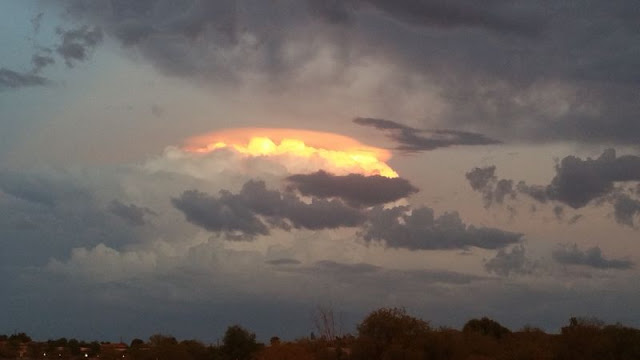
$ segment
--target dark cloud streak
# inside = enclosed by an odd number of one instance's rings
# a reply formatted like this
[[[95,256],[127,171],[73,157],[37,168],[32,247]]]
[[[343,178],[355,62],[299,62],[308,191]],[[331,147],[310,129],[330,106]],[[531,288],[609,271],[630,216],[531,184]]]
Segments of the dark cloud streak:
[[[419,190],[407,180],[402,178],[389,178],[377,175],[371,176],[366,176],[359,174],[352,174],[341,176],[328,173],[324,171],[319,171],[315,173],[292,175],[287,178],[293,188],[299,191],[302,195],[319,197],[320,198],[329,198],[333,197],[340,198],[348,204],[355,207],[366,206],[372,206],[392,202],[409,196]]]
[[[46,78],[33,73],[26,73],[18,72],[2,67],[4,68],[0,68],[0,91],[10,89],[17,89],[25,87],[43,86],[48,84],[51,82]]]
[[[129,204],[127,205],[118,200],[114,200],[108,205],[107,209],[109,212],[119,217],[124,220],[131,225],[136,226],[142,226],[146,224],[145,215],[158,215],[153,211],[146,207],[141,207],[134,204]]]
[[[360,117],[353,120],[353,122],[359,125],[373,127],[378,130],[384,131],[388,138],[399,144],[394,149],[406,152],[412,152],[427,151],[457,145],[483,145],[500,144],[501,142],[487,137],[481,134],[463,131],[446,129],[422,130],[403,125],[392,120],[372,118],[364,118]]]
[[[575,245],[561,247],[553,252],[553,258],[561,264],[568,265],[578,265],[591,267],[601,269],[617,269],[622,270],[631,268],[635,265],[630,260],[616,259],[608,259],[604,257],[600,248],[596,246],[583,251],[581,250]]]

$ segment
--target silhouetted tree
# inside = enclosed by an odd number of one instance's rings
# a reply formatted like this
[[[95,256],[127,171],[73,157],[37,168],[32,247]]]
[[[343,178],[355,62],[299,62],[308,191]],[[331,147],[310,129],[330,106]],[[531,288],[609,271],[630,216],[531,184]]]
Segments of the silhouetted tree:
[[[479,333],[479,334],[493,337],[499,339],[505,335],[511,333],[511,331],[494,320],[484,317],[480,319],[474,319],[470,320],[465,324],[463,328],[463,332],[468,333]]]
[[[355,359],[396,359],[415,358],[424,353],[427,345],[430,328],[427,322],[408,315],[404,309],[396,308],[383,308],[370,313],[358,327],[358,337],[354,343],[353,355]]]
[[[228,327],[223,338],[223,344],[221,350],[226,359],[231,360],[247,360],[252,359],[252,355],[260,349],[261,345],[256,340],[256,335],[238,325],[234,325],[229,327]]]
[[[138,338],[134,338],[131,342],[130,344],[130,348],[134,348],[139,347],[144,345],[144,341],[143,340]]]

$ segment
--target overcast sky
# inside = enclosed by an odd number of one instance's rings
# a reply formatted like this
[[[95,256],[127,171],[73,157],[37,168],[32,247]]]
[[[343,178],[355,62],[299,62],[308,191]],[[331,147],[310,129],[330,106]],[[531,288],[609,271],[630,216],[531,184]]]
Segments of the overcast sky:
[[[434,324],[458,327],[473,317],[488,316],[515,330],[529,324],[555,332],[573,316],[594,316],[606,321],[640,327],[640,268],[640,26],[638,1],[559,1],[313,0],[167,1],[8,0],[0,2],[0,273],[3,279],[1,333],[24,331],[39,339],[69,337],[115,341],[159,333],[214,342],[230,324],[238,323],[256,332],[261,339],[307,336],[313,329],[312,312],[318,306],[333,307],[349,332],[373,308],[398,305]],[[345,136],[391,155],[386,162],[400,177],[388,178],[332,166],[320,160],[297,162],[288,157],[249,157],[229,148],[196,155],[182,148],[188,139],[216,131],[245,127],[303,129]]]

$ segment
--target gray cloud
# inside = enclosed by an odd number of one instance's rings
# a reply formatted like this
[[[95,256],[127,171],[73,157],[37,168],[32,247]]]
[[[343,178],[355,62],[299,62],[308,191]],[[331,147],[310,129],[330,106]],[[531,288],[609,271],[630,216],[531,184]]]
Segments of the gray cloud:
[[[31,23],[35,34],[38,34],[40,30],[41,25],[44,14],[45,13],[41,12],[39,13],[33,17],[32,17],[30,21]]]
[[[619,194],[619,190],[614,187],[616,182],[640,181],[640,157],[632,155],[616,156],[615,149],[607,149],[599,157],[594,159],[588,158],[584,160],[574,156],[568,156],[562,159],[556,167],[556,173],[549,185],[528,185],[525,181],[519,181],[513,189],[513,180],[505,179],[499,179],[495,174],[495,166],[472,169],[466,176],[473,190],[481,192],[486,206],[490,206],[494,202],[501,203],[506,195],[513,197],[518,193],[525,194],[539,202],[555,201],[575,209],[581,208],[598,199],[609,201],[614,204],[616,221],[621,224],[633,226],[633,217],[637,212],[637,200],[631,199],[629,195]],[[560,219],[565,212],[559,204],[554,206],[554,215]]]
[[[285,265],[298,265],[302,263],[298,260],[290,258],[278,258],[280,259],[267,260],[266,263],[272,265],[278,266]]]
[[[348,1],[340,0],[307,0],[311,14],[324,20],[332,24],[347,24],[353,19],[353,13],[356,5],[354,1],[346,0]]]
[[[86,181],[90,177],[86,174],[80,177],[64,172],[46,171],[25,173],[19,172],[0,171],[0,211],[3,215],[0,220],[0,238],[5,239],[3,246],[5,250],[1,257],[0,262],[8,266],[40,266],[51,258],[66,259],[73,247],[92,247],[101,243],[118,250],[123,246],[139,243],[151,235],[154,229],[135,230],[131,227],[122,225],[121,220],[107,212],[107,206],[100,201],[101,195],[95,193],[96,188]],[[109,188],[100,182],[100,193],[109,192]]]
[[[90,201],[91,196],[86,190],[72,183],[66,179],[35,173],[20,173],[4,171],[0,171],[0,190],[12,196],[31,203],[41,205],[48,207],[53,207],[67,203],[71,201],[76,202],[86,202]]]
[[[60,37],[62,42],[56,48],[57,53],[64,59],[65,63],[68,67],[73,67],[75,62],[82,62],[87,60],[91,51],[102,42],[103,38],[102,30],[98,27],[90,27],[86,25],[74,29],[66,30],[59,28],[57,29],[57,33]]]
[[[415,133],[404,134],[405,140],[422,148],[460,141],[489,142],[492,138],[544,142],[568,140],[592,143],[640,144],[640,124],[636,121],[640,106],[637,100],[637,86],[640,81],[640,31],[635,20],[640,16],[640,11],[633,0],[624,0],[609,4],[581,0],[570,2],[491,1],[480,4],[463,0],[449,1],[408,0],[296,1],[262,2],[189,0],[178,5],[166,0],[129,2],[123,1],[99,2],[80,0],[61,1],[74,19],[100,27],[126,47],[140,54],[163,72],[216,84],[223,80],[236,80],[246,73],[257,74],[284,86],[295,84],[296,74],[315,59],[321,50],[332,49],[337,77],[345,73],[341,71],[365,59],[371,63],[390,64],[399,71],[398,82],[407,74],[423,79],[434,87],[445,108],[437,117],[425,116],[425,128],[449,127],[478,131],[485,135],[462,133],[433,133],[434,139],[415,139]],[[298,51],[293,54],[287,50],[294,46]]]
[[[564,207],[560,206],[561,205],[557,205],[553,207],[553,212],[555,216],[558,220],[562,220],[564,216]]]
[[[42,69],[46,67],[54,64],[55,62],[54,58],[51,56],[50,51],[45,51],[43,50],[33,55],[31,61],[33,68],[33,73],[39,73]]]
[[[478,191],[483,191],[490,183],[496,179],[495,174],[496,166],[489,166],[482,168],[475,168],[465,174],[465,175],[471,186],[473,190]]]
[[[48,84],[51,82],[46,78],[33,73],[24,73],[18,72],[2,67],[0,70],[0,91],[10,89],[16,89],[24,87],[43,86]]]
[[[531,274],[536,268],[537,264],[526,256],[526,250],[523,245],[513,246],[509,252],[504,249],[500,249],[497,253],[496,256],[487,261],[484,265],[486,271],[490,273],[494,273],[501,276],[508,276],[514,274],[520,275]]]
[[[568,220],[568,224],[572,225],[576,223],[581,219],[582,219],[583,215],[579,214],[577,214],[573,216]]]
[[[614,198],[613,202],[614,210],[614,216],[617,222],[620,224],[632,227],[635,227],[634,218],[640,214],[640,200],[632,199],[628,195],[624,194],[617,194]]]
[[[172,199],[173,205],[185,214],[187,221],[213,232],[221,232],[233,239],[249,240],[258,235],[269,235],[269,226],[286,229],[295,228],[304,228],[314,230],[357,226],[365,220],[364,214],[358,210],[347,206],[340,201],[315,199],[309,204],[302,201],[295,195],[267,189],[264,181],[248,181],[243,186],[239,194],[233,194],[224,190],[216,197],[195,190],[185,191],[180,197]]]
[[[502,33],[510,33],[529,36],[538,32],[543,23],[541,18],[536,15],[527,14],[522,10],[512,7],[510,2],[502,1],[491,1],[480,4],[463,0],[447,1],[427,0],[423,1],[417,0],[401,0],[392,2],[381,0],[361,0],[362,3],[368,4],[400,21],[419,26],[429,27],[452,28],[462,27],[486,29]]]
[[[498,179],[495,174],[496,166],[488,166],[490,167],[479,168],[475,168],[465,174],[466,177],[473,190],[483,193],[483,199],[486,207],[490,207],[494,201],[500,204],[504,202],[505,197],[515,198],[516,196],[512,180],[502,179]]]
[[[178,198],[172,199],[173,205],[184,213],[187,221],[213,232],[223,232],[232,238],[237,239],[251,239],[258,235],[265,235],[269,234],[268,228],[259,218],[254,212],[243,204],[241,198],[225,191],[221,191],[218,198],[195,190],[186,191]]]
[[[614,149],[606,149],[601,156],[595,159],[589,159],[583,160],[574,156],[568,156],[562,159],[560,163],[556,168],[556,175],[547,188],[547,192],[550,198],[564,203],[574,208],[579,208],[584,206],[592,200],[613,191],[614,182],[621,181],[640,181],[640,157],[629,155],[617,157]]]
[[[136,226],[141,226],[146,223],[145,216],[148,215],[155,215],[157,214],[147,207],[140,207],[134,204],[127,205],[118,200],[114,200],[108,205],[107,209],[108,211],[124,220],[131,225]]]
[[[583,251],[578,248],[576,244],[562,247],[553,252],[553,258],[559,263],[567,265],[579,265],[602,269],[629,269],[634,266],[633,262],[629,260],[617,259],[608,259],[604,257],[600,248],[596,246]]]
[[[323,260],[315,262],[312,266],[290,268],[279,268],[280,271],[329,276],[333,279],[339,279],[343,282],[351,283],[359,285],[368,284],[378,287],[387,284],[395,284],[399,282],[405,283],[408,282],[415,284],[448,284],[463,285],[478,281],[485,280],[485,277],[452,271],[433,269],[426,269],[404,270],[390,269],[367,263],[351,263],[339,262],[331,260]]]
[[[498,249],[519,242],[523,235],[493,228],[479,227],[464,224],[460,218],[457,212],[446,213],[436,218],[432,209],[424,207],[414,209],[407,215],[408,208],[402,207],[387,209],[376,207],[369,213],[369,221],[364,225],[361,235],[367,242],[382,241],[389,248],[404,248],[412,250],[459,249],[474,247],[489,249]]]
[[[405,277],[408,276],[418,281],[426,283],[458,284],[459,285],[471,283],[475,281],[480,281],[486,279],[480,276],[462,273],[453,271],[439,270],[410,270],[408,271],[396,271],[396,275]]]
[[[237,195],[223,189],[215,196],[194,190],[184,191],[180,197],[171,199],[174,207],[183,212],[187,221],[216,233],[222,233],[231,239],[240,240],[250,240],[259,235],[268,235],[271,227],[284,229],[299,228],[316,230],[346,227],[360,229],[359,234],[366,242],[381,241],[389,248],[406,248],[411,250],[462,249],[474,246],[487,249],[497,249],[520,241],[522,234],[513,233],[493,228],[479,227],[464,224],[456,212],[446,213],[436,218],[432,209],[424,207],[413,209],[403,206],[386,209],[379,206],[369,209],[351,208],[338,199],[325,200],[312,197],[311,203],[305,203],[294,194],[275,190],[268,190],[264,182],[251,180],[245,183]]]
[[[340,198],[348,204],[357,207],[378,205],[398,200],[409,196],[419,190],[407,180],[402,178],[389,178],[377,175],[371,176],[366,176],[358,174],[352,174],[341,176],[328,173],[324,171],[320,171],[310,174],[301,174],[289,176],[287,179],[291,184],[291,186],[304,195],[322,198]]]
[[[371,118],[362,118],[360,117],[353,120],[354,123],[365,126],[370,126],[386,132],[389,138],[398,143],[395,149],[402,151],[411,152],[425,151],[457,145],[481,145],[498,144],[502,142],[487,137],[481,134],[463,131],[447,129],[424,130],[412,128],[390,120]]]
[[[322,260],[315,263],[315,267],[325,271],[332,272],[340,273],[341,274],[345,273],[354,274],[363,274],[368,273],[380,271],[380,267],[371,264],[363,263],[358,263],[352,264],[342,263],[330,260]]]

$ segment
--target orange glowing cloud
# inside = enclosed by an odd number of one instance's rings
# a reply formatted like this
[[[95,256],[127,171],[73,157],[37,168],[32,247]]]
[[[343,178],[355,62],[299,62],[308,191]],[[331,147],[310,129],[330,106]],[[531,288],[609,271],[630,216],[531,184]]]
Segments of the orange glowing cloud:
[[[293,129],[263,128],[240,128],[215,132],[191,138],[187,140],[184,150],[194,153],[208,153],[221,149],[229,149],[248,157],[271,157],[279,159],[300,159],[308,161],[321,162],[325,170],[338,173],[357,173],[365,175],[379,175],[391,178],[398,177],[397,173],[385,163],[392,155],[388,150],[365,145],[352,138],[332,133]]]

